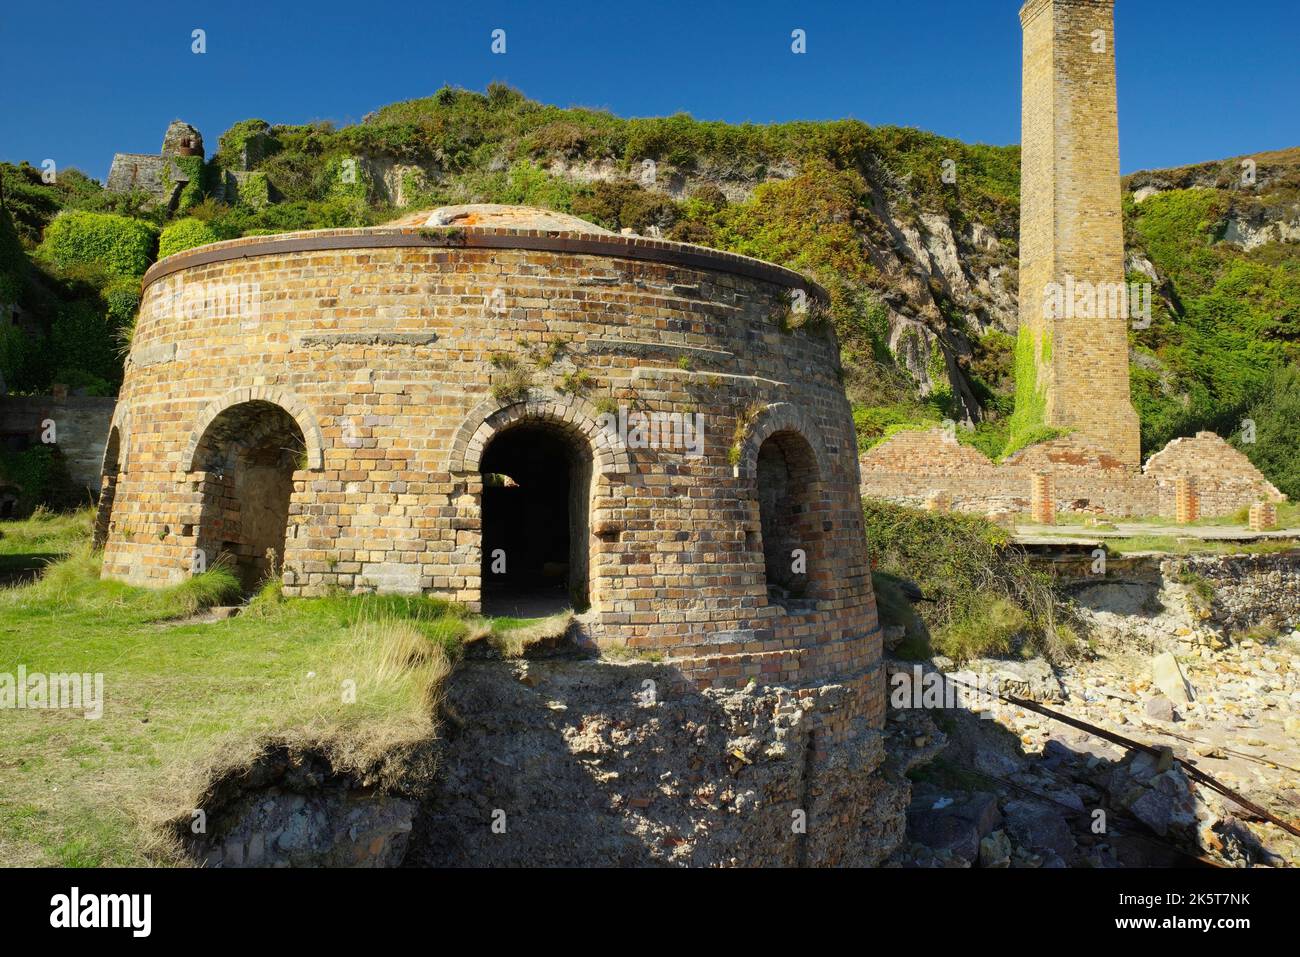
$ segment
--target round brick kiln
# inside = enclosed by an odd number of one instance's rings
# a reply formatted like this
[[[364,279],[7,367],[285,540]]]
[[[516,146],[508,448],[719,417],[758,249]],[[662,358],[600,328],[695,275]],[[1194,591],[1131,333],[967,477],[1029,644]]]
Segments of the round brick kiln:
[[[99,527],[106,576],[143,584],[173,583],[219,560],[230,561],[248,588],[278,570],[288,595],[311,596],[333,589],[440,594],[489,613],[539,613],[572,603],[595,638],[661,651],[701,684],[851,682],[872,690],[844,718],[880,714],[879,642],[860,507],[855,439],[833,334],[822,324],[797,320],[825,294],[802,276],[768,263],[693,246],[614,234],[569,216],[513,207],[458,207],[426,213],[383,227],[258,236],[209,245],[166,258],[150,270],[106,454]]]

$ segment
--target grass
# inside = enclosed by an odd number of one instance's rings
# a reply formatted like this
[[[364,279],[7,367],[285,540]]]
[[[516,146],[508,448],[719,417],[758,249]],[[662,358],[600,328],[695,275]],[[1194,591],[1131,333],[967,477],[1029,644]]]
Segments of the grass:
[[[65,556],[89,539],[93,528],[94,510],[89,508],[70,513],[56,513],[40,508],[29,518],[21,521],[5,522],[0,529],[0,582],[20,579],[37,572],[47,564]]]
[[[234,599],[239,587],[227,570],[215,569],[166,590],[146,590],[98,579],[100,557],[84,546],[54,565],[35,583],[0,591],[0,673],[87,673],[104,675],[103,717],[92,721],[71,710],[3,710],[0,716],[0,859],[10,865],[104,866],[173,863],[179,859],[160,826],[199,807],[206,789],[222,774],[248,766],[269,743],[321,749],[337,768],[363,771],[376,781],[391,781],[402,774],[402,750],[434,735],[433,701],[471,624],[463,610],[435,599],[367,596],[281,601],[274,586],[265,590],[242,616],[209,624],[192,618],[198,610]],[[20,536],[5,535],[12,548]]]
[[[1183,538],[1170,535],[1140,535],[1122,537],[1106,538],[1104,543],[1108,552],[1115,554],[1154,553],[1177,555],[1271,554],[1292,551],[1298,547],[1295,540],[1277,539],[1253,542],[1223,541]]]
[[[285,599],[277,580],[268,581],[237,618],[213,621],[200,615],[207,608],[239,600],[239,582],[222,566],[169,588],[151,590],[99,579],[101,555],[88,547],[93,515],[85,511],[69,515],[39,514],[23,522],[0,523],[0,555],[46,566],[37,580],[0,590],[0,673],[103,675],[102,717],[91,721],[75,710],[0,709],[0,862],[11,865],[134,866],[183,862],[168,823],[189,818],[218,780],[249,767],[269,746],[322,753],[335,768],[382,786],[409,787],[432,768],[410,757],[436,736],[436,700],[467,642],[482,640],[498,655],[514,658],[566,632],[570,613],[543,619],[480,619],[449,602],[425,596],[377,595]]]
[[[1007,531],[978,516],[921,511],[874,500],[864,502],[865,526],[875,568],[873,580],[883,585],[880,609],[884,623],[909,625],[903,606],[906,600],[894,583],[901,579],[912,580],[931,601],[915,607],[929,628],[932,650],[961,661],[976,657],[1014,652],[1041,654],[1055,662],[1069,657],[1075,644],[1072,632],[1060,619],[1050,576],[1033,568],[1022,551],[1011,545]],[[899,657],[926,658],[924,642],[911,626],[904,644],[894,651]]]
[[[1056,525],[1086,526],[1090,521],[1111,524],[1173,525],[1173,520],[1166,516],[1129,516],[1097,515],[1069,512],[1057,512]],[[1247,526],[1249,522],[1249,507],[1244,507],[1227,515],[1204,517],[1190,523],[1187,527],[1214,527]],[[1276,504],[1278,529],[1300,528],[1300,504],[1288,501]],[[1027,512],[1022,518],[1028,519]]]

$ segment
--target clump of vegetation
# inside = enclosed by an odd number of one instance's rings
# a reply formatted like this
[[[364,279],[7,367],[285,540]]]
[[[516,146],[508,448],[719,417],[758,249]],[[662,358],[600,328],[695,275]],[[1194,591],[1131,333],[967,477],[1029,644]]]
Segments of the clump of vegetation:
[[[498,371],[489,392],[499,403],[510,403],[525,401],[533,385],[532,377],[530,371],[519,363],[518,359],[509,353],[497,352],[490,355],[490,362]]]
[[[876,570],[914,582],[931,602],[917,608],[929,628],[933,650],[961,662],[977,656],[1006,654],[1013,651],[1044,656],[1058,662],[1072,652],[1069,630],[1062,629],[1050,577],[1031,568],[1025,556],[1011,544],[1007,530],[976,516],[921,511],[874,500],[864,503],[865,530]],[[914,654],[921,650],[913,645],[908,651]]]
[[[564,374],[556,388],[559,393],[575,396],[581,396],[586,394],[595,383],[595,379],[585,370],[579,369]]]
[[[893,648],[893,653],[898,657],[910,660],[918,660],[928,658],[932,652],[929,632],[924,620],[917,612],[907,593],[906,583],[896,575],[876,570],[872,575],[872,583],[879,619],[882,626],[902,627],[904,631],[903,641]]]
[[[1234,630],[1229,636],[1229,640],[1238,644],[1248,640],[1252,641],[1258,644],[1269,644],[1275,642],[1282,632],[1274,620],[1266,620],[1248,628]]]
[[[1153,452],[1175,437],[1207,428],[1225,435],[1237,431],[1248,407],[1268,404],[1280,384],[1276,370],[1295,367],[1300,358],[1300,260],[1282,243],[1270,243],[1249,250],[1221,241],[1228,219],[1237,207],[1248,213],[1251,198],[1216,189],[1184,189],[1163,191],[1138,204],[1129,199],[1125,205],[1126,231],[1131,241],[1169,282],[1154,300],[1151,326],[1131,334],[1134,346],[1146,361],[1130,364],[1133,399],[1141,418],[1143,451]],[[1286,466],[1264,454],[1262,470],[1275,481],[1287,478]]]
[[[1239,430],[1233,437],[1233,443],[1293,502],[1300,499],[1300,389],[1300,365],[1292,363],[1277,367],[1255,401],[1248,409],[1245,417],[1254,424],[1254,442],[1243,441],[1245,437]],[[1279,522],[1283,516],[1284,508],[1279,508]]]
[[[69,475],[66,461],[56,445],[38,444],[17,452],[0,449],[0,482],[17,490],[16,513],[18,517],[29,517],[40,508],[57,510],[71,508],[85,503],[85,493],[75,485]]]
[[[1061,436],[1066,432],[1046,425],[1046,398],[1044,390],[1038,385],[1038,364],[1051,362],[1052,344],[1050,336],[1044,334],[1036,338],[1029,326],[1021,326],[1016,340],[1014,357],[1015,408],[1009,422],[1007,443],[1003,450],[1003,456],[1008,456],[1026,447]]]
[[[501,658],[512,659],[524,657],[531,649],[560,641],[565,637],[573,620],[573,613],[566,611],[546,618],[536,619],[522,619],[507,617],[500,617],[491,620],[470,633],[466,643],[482,639]]]
[[[158,255],[160,259],[188,249],[215,242],[219,239],[215,231],[206,223],[196,218],[188,217],[176,221],[164,228],[160,234]]]
[[[746,437],[750,429],[764,408],[763,404],[759,402],[752,402],[737,418],[733,433],[733,442],[728,452],[728,460],[733,467],[739,465]]]
[[[113,276],[141,276],[149,266],[157,243],[158,232],[152,225],[127,217],[107,213],[71,212],[56,217],[45,230],[44,237],[36,252],[38,257],[59,269],[89,266],[102,268]]]

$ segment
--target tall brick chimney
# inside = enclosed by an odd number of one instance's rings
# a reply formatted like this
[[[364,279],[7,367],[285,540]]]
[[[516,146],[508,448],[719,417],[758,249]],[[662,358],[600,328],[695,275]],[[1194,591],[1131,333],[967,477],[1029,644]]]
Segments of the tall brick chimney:
[[[1074,430],[1102,445],[1130,466],[1140,466],[1140,425],[1131,401],[1128,371],[1128,336],[1119,166],[1113,8],[1114,0],[1029,0],[1020,11],[1023,33],[1023,78],[1019,350],[1032,349],[1037,373],[1035,403],[1045,425]]]

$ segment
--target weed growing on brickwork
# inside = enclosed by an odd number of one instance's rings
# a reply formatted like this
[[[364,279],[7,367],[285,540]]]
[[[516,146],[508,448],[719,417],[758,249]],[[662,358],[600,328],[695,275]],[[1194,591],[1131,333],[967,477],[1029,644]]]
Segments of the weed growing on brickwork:
[[[533,384],[531,373],[521,365],[516,357],[508,353],[497,352],[490,355],[490,362],[498,372],[490,391],[493,398],[502,403],[511,403],[525,401]]]
[[[1038,386],[1038,367],[1040,361],[1045,364],[1051,360],[1051,340],[1044,334],[1040,345],[1029,326],[1022,326],[1018,332],[1015,348],[1014,375],[1016,387],[1015,410],[1010,419],[1007,444],[1003,451],[1005,457],[1023,448],[1064,435],[1067,431],[1048,427],[1045,421],[1046,396],[1044,390]]]
[[[739,464],[743,450],[743,445],[750,428],[764,409],[763,403],[753,402],[738,416],[733,434],[733,441],[728,453],[728,460],[733,467]]]
[[[556,387],[557,392],[577,397],[585,395],[594,386],[596,379],[584,370],[579,369],[571,372],[564,373]]]

